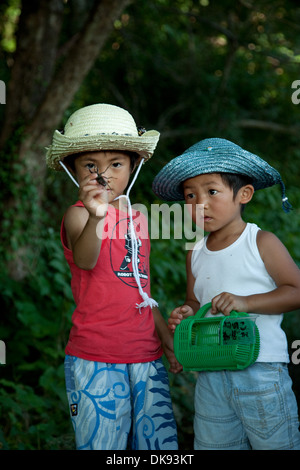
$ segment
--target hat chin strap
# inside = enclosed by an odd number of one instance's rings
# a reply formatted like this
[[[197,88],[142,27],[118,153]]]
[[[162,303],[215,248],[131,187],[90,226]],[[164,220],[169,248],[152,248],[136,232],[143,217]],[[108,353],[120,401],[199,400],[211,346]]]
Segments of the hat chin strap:
[[[64,164],[62,161],[59,161],[59,163],[63,168],[68,175],[77,187],[79,187],[79,184],[78,183],[73,176],[66,166]]]
[[[149,297],[147,293],[143,291],[140,280],[138,268],[138,243],[136,233],[134,227],[132,212],[132,208],[129,196],[130,191],[132,187],[136,180],[141,168],[145,158],[142,158],[136,171],[133,179],[125,195],[121,195],[114,199],[115,200],[125,197],[127,201],[128,205],[129,217],[130,221],[129,225],[129,229],[132,245],[132,262],[133,272],[138,288],[140,294],[143,300],[140,304],[136,304],[136,308],[138,308],[141,315],[141,308],[149,306],[151,307],[157,307],[158,303],[153,299]],[[62,161],[59,161],[60,164],[77,187],[79,187],[78,183]]]
[[[132,212],[132,208],[129,196],[130,191],[133,185],[136,180],[142,165],[144,161],[144,158],[142,158],[136,171],[133,179],[125,195],[121,195],[114,200],[125,197],[127,201],[130,221],[129,228],[132,245],[132,264],[134,276],[141,296],[144,302],[135,305],[137,309],[138,307],[141,314],[141,308],[149,306],[151,307],[157,307],[158,303],[153,299],[149,297],[147,293],[143,291],[140,280],[138,269],[138,243],[134,226]]]

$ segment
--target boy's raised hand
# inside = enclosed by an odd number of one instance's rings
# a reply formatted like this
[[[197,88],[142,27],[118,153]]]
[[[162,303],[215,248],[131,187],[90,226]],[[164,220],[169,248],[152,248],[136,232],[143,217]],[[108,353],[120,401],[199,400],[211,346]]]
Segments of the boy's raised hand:
[[[79,195],[79,199],[81,200],[91,216],[98,217],[100,218],[105,216],[108,208],[108,193],[107,189],[96,181],[97,175],[96,173],[92,173],[82,180],[80,184]]]
[[[168,326],[171,331],[174,332],[177,325],[178,326],[181,322],[181,321],[189,316],[195,315],[194,314],[194,312],[192,308],[188,305],[183,305],[181,306],[176,308],[172,311],[168,320]]]

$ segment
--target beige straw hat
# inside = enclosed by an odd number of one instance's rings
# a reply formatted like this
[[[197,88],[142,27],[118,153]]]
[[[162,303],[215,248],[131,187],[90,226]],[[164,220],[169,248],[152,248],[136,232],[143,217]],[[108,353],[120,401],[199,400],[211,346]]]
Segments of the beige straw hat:
[[[108,104],[94,104],[80,109],[76,111],[71,115],[66,124],[63,132],[56,130],[54,133],[52,143],[47,150],[46,157],[47,165],[54,170],[63,170],[58,161],[62,161],[66,156],[82,152],[102,150],[121,150],[135,152],[139,154],[146,161],[151,157],[155,149],[160,136],[159,132],[154,130],[139,132],[133,118],[130,113],[119,107]]]

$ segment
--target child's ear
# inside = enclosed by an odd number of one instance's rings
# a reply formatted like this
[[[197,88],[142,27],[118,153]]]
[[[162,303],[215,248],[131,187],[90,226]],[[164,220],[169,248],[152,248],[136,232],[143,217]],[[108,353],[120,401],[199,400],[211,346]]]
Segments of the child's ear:
[[[254,193],[254,188],[253,186],[249,184],[250,185],[243,186],[240,191],[240,203],[242,204],[246,204],[251,201],[252,198]]]
[[[131,171],[130,175],[131,174],[135,171],[139,164],[141,159],[139,158],[137,159],[132,163],[131,164]]]

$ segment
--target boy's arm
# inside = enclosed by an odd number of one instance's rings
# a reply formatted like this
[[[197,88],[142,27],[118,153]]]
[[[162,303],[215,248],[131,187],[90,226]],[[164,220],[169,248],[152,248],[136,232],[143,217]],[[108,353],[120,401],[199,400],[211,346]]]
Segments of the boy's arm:
[[[194,292],[194,287],[195,279],[192,273],[191,268],[191,261],[192,251],[189,251],[186,258],[186,274],[187,278],[186,297],[184,305],[178,307],[174,309],[171,313],[169,318],[168,323],[170,330],[174,332],[177,325],[181,323],[182,319],[183,319],[189,316],[195,315],[200,307],[200,303],[196,298]]]
[[[188,305],[192,310],[194,316],[200,308],[200,304],[196,297],[194,293],[194,289],[195,279],[192,273],[191,266],[191,259],[193,251],[191,250],[187,253],[186,262],[186,269],[187,281],[186,294],[185,305]]]
[[[96,183],[95,178],[98,175],[91,175],[84,179],[80,187],[79,196],[85,207],[70,207],[65,215],[64,224],[66,232],[68,247],[72,250],[74,262],[79,268],[88,270],[93,268],[97,261],[100,252],[102,239],[101,235],[107,210],[107,194],[105,190]]]
[[[170,372],[175,373],[182,371],[182,366],[177,360],[174,353],[173,340],[173,336],[167,326],[167,325],[158,308],[154,307],[152,311],[154,319],[156,331],[162,344],[163,349],[166,356],[170,365]]]
[[[96,236],[100,229],[99,222],[101,226],[101,218],[91,216],[84,207],[70,207],[65,215],[64,224],[67,238],[68,246],[73,253],[73,258],[76,265],[82,269],[92,269],[96,264],[101,248],[101,237]]]
[[[262,259],[269,274],[276,284],[276,288],[270,292],[247,296],[238,296],[228,293],[221,293],[212,300],[212,313],[221,312],[228,316],[231,310],[265,314],[279,314],[300,308],[300,271],[285,247],[277,237],[270,232],[260,231],[257,237],[257,244]]]

